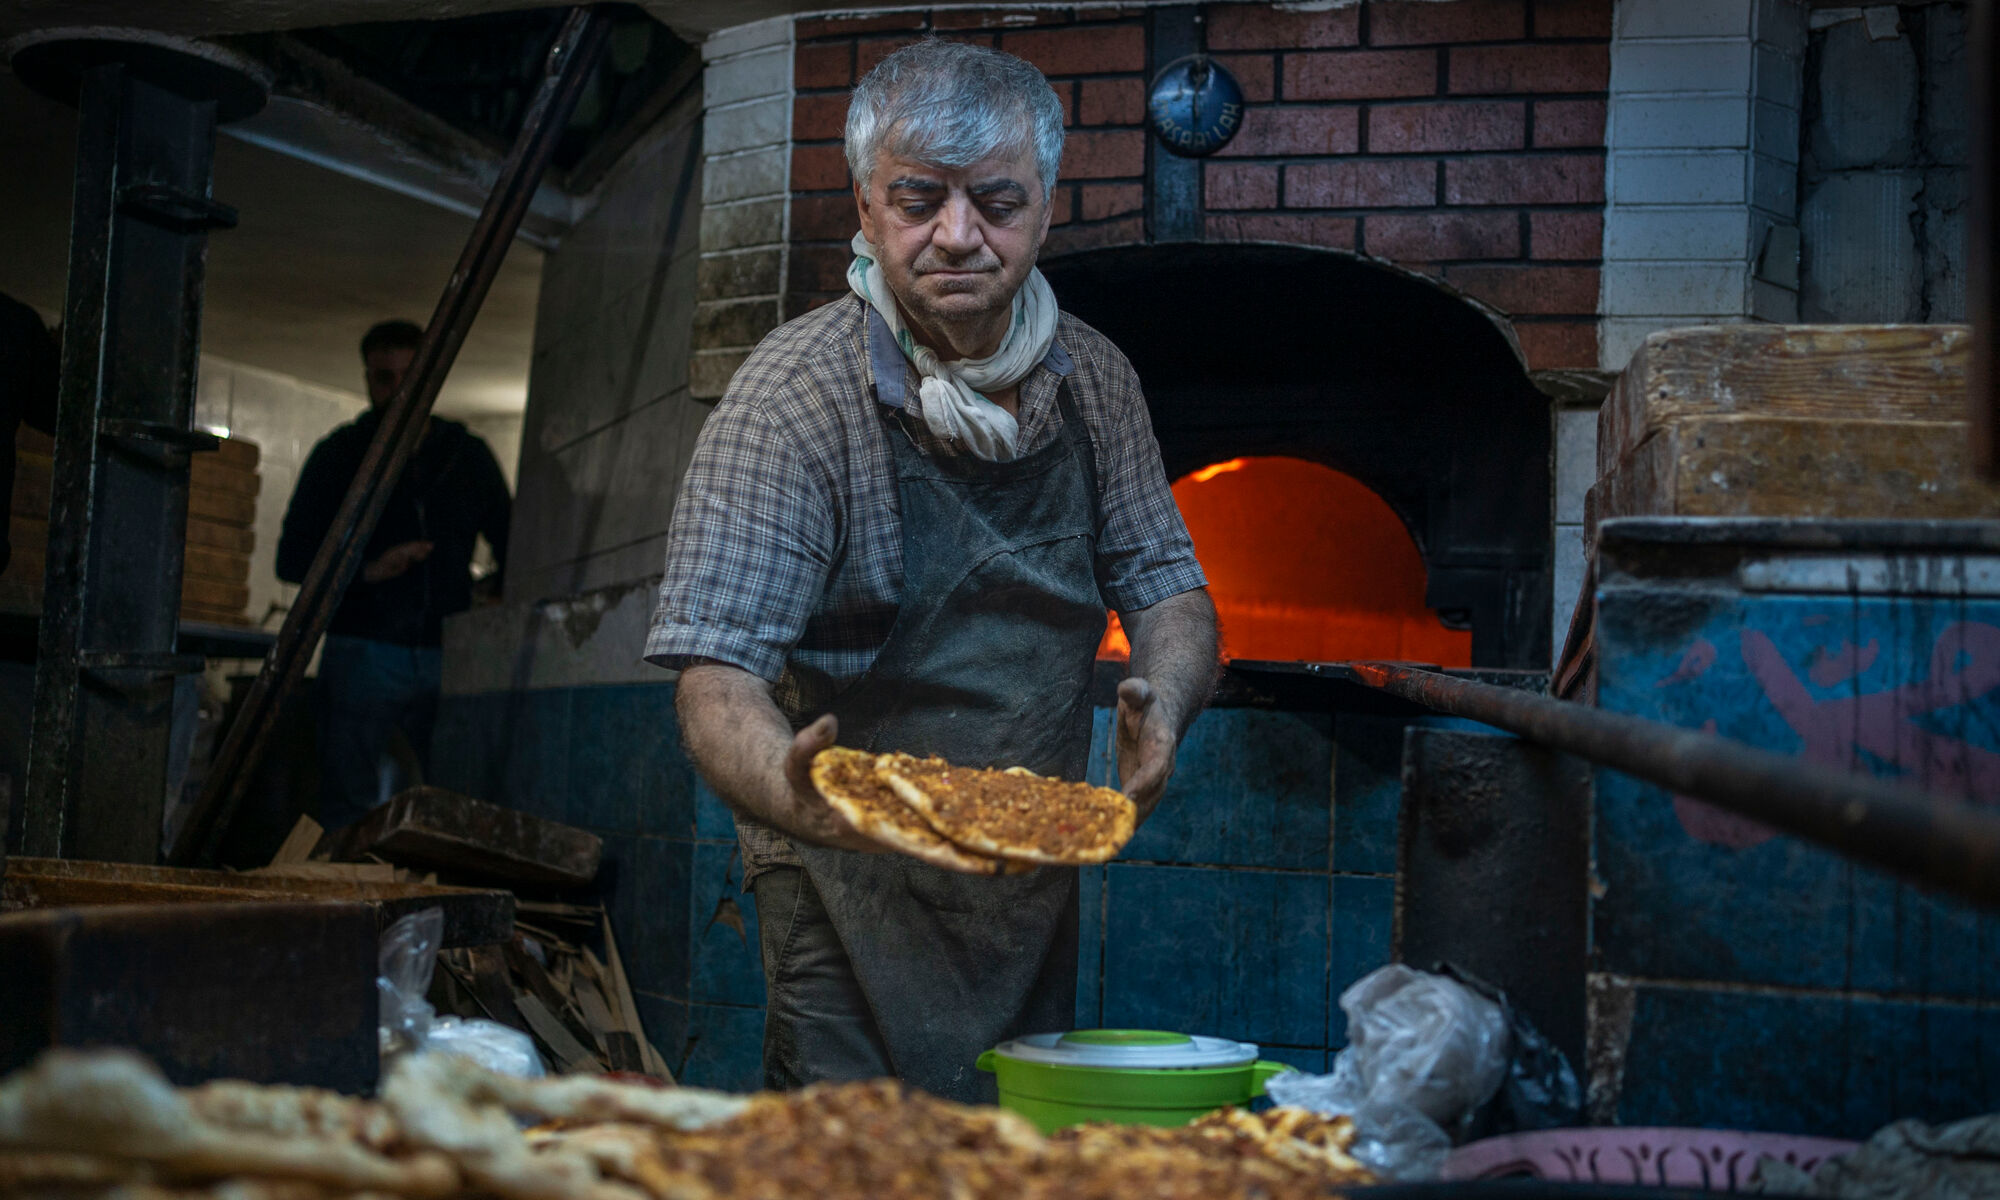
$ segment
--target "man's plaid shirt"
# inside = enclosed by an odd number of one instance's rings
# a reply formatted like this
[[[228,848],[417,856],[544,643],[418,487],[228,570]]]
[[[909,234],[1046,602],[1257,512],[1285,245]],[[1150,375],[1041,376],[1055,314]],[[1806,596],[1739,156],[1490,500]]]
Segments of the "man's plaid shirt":
[[[672,516],[665,571],[644,655],[649,661],[677,670],[703,658],[730,663],[779,685],[776,699],[794,717],[868,670],[894,622],[902,589],[902,550],[897,477],[880,406],[915,407],[917,376],[873,310],[851,294],[774,330],[751,354],[702,428]],[[1051,351],[1021,386],[1019,453],[1029,453],[1057,437],[1062,423],[1054,398],[1065,375],[1094,444],[1102,521],[1096,557],[1099,592],[1112,610],[1136,610],[1207,583],[1164,474],[1137,377],[1126,359],[1099,333],[1063,313]],[[933,456],[954,453],[914,420],[920,449]]]

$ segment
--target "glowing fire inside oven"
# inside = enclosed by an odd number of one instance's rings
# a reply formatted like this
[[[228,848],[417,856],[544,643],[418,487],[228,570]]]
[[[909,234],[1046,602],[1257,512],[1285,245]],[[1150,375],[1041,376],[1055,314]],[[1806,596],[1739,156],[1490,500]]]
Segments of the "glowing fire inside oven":
[[[1471,633],[1446,629],[1424,604],[1425,564],[1402,521],[1378,495],[1351,477],[1315,463],[1284,457],[1251,457],[1218,462],[1182,477],[1172,489],[1211,585],[1222,624],[1225,654],[1230,658],[1294,660],[1403,659],[1466,667],[1471,661]],[[1113,614],[1098,656],[1129,658],[1129,641]]]

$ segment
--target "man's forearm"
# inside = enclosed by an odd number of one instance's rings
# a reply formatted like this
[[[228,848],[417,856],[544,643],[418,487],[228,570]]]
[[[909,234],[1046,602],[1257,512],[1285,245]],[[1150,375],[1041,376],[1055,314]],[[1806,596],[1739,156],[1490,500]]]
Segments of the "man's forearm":
[[[734,809],[764,823],[791,831],[792,799],[785,772],[785,757],[795,735],[771,697],[766,682],[751,673],[730,665],[711,663],[690,666],[682,672],[677,688],[676,708],[686,745],[704,779]]]
[[[1177,735],[1182,735],[1208,703],[1219,677],[1216,609],[1205,588],[1174,595],[1147,608],[1119,614],[1131,645],[1130,673],[1147,681],[1174,716]]]

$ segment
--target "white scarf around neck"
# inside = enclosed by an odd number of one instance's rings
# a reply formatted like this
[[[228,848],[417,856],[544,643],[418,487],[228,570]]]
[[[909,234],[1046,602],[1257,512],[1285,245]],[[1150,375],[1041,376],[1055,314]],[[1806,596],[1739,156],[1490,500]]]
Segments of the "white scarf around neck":
[[[900,348],[920,373],[921,415],[936,436],[957,442],[979,458],[991,461],[1011,460],[1017,453],[1018,423],[1015,417],[980,393],[1004,390],[1023,380],[1046,355],[1055,337],[1058,309],[1053,293],[1038,269],[1032,270],[1014,300],[1011,324],[997,352],[985,358],[944,361],[911,335],[879,264],[879,253],[859,232],[850,243],[855,256],[848,269],[847,280],[853,291],[883,317]]]

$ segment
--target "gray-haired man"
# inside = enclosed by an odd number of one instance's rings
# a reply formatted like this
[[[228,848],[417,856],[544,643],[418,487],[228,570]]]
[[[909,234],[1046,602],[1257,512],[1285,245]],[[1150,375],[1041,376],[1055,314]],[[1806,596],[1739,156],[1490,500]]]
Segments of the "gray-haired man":
[[[834,742],[1082,778],[1091,735],[1090,680],[1107,607],[1118,610],[1132,643],[1132,676],[1121,685],[1115,735],[1121,780],[1144,816],[1161,798],[1179,741],[1214,684],[1215,613],[1165,478],[1138,383],[1127,361],[1096,332],[1060,312],[1033,262],[1046,235],[1063,134],[1061,104],[1032,65],[989,49],[929,40],[891,54],[855,90],[845,131],[860,220],[848,295],[776,330],[750,356],[704,427],[678,501],[647,658],[682,670],[677,705],[687,743],[702,773],[735,811],[747,882],[756,896],[769,1000],[764,1052],[767,1086],[892,1074],[952,1099],[991,1099],[977,1054],[1008,1036],[1067,1029],[1075,1019],[1077,872],[1053,867],[1005,878],[958,875],[878,850],[830,810],[807,776],[812,755]]]

